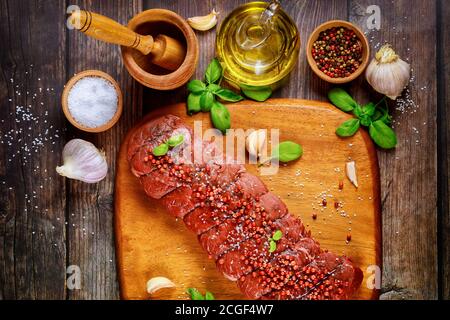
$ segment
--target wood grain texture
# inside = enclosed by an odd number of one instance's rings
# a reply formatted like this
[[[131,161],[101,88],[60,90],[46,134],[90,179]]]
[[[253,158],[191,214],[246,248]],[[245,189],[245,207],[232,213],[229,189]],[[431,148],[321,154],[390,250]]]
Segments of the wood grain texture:
[[[79,265],[82,274],[81,289],[68,292],[68,299],[114,299],[118,297],[114,244],[114,238],[112,226],[113,213],[113,189],[116,163],[117,147],[128,129],[141,116],[141,86],[131,79],[121,61],[120,47],[91,39],[75,30],[68,33],[67,59],[68,67],[67,80],[75,73],[88,69],[99,69],[111,75],[119,84],[124,95],[123,99],[124,103],[123,112],[119,122],[111,129],[105,132],[97,134],[83,133],[69,126],[68,138],[80,137],[89,141],[105,151],[109,167],[109,171],[106,179],[97,184],[91,185],[71,180],[67,180],[68,201],[67,206],[68,236],[68,265]],[[114,4],[97,1],[80,1],[75,3],[83,9],[101,13],[123,24],[143,9],[138,2],[119,1]]]
[[[440,298],[450,300],[450,214],[449,210],[450,206],[450,198],[449,194],[450,186],[450,168],[449,164],[450,154],[450,128],[449,124],[450,120],[450,54],[448,48],[450,44],[450,34],[448,31],[450,27],[450,23],[448,17],[450,17],[450,6],[444,0],[438,1],[437,10],[438,25],[437,34],[437,43],[438,59],[437,63],[438,77],[438,124],[437,128],[438,132],[438,188],[439,192],[438,197],[439,231],[438,243],[440,272],[439,276],[440,294]]]
[[[381,259],[379,176],[375,149],[367,133],[361,131],[349,139],[339,139],[335,134],[335,127],[350,117],[329,104],[304,100],[275,99],[260,103],[245,101],[229,106],[234,129],[279,129],[281,141],[289,140],[300,142],[304,149],[304,154],[300,160],[285,166],[281,165],[277,172],[271,175],[260,175],[256,165],[245,165],[248,171],[260,177],[272,192],[284,201],[292,214],[299,217],[324,249],[351,257],[352,261],[363,270],[365,277],[355,298],[366,299],[377,297],[377,291],[368,289],[366,283],[372,273],[368,267],[380,265]],[[119,156],[115,198],[115,225],[121,296],[126,299],[145,299],[149,297],[146,291],[146,283],[151,277],[166,276],[177,284],[176,289],[159,291],[154,297],[160,299],[186,299],[185,290],[189,287],[197,287],[201,292],[212,291],[217,299],[243,299],[236,285],[223,277],[216,269],[214,261],[208,260],[207,255],[197,241],[195,234],[186,229],[182,220],[177,221],[167,213],[157,200],[150,199],[145,195],[139,182],[131,173],[127,159],[127,139],[124,139]],[[194,121],[201,121],[203,131],[212,127],[209,116],[205,114],[187,117],[185,104],[177,104],[153,111],[146,118],[167,114],[176,114],[192,127]],[[359,189],[355,188],[345,176],[345,164],[349,159],[356,160]],[[343,204],[338,210],[334,206],[335,200]],[[347,233],[352,235],[351,243],[346,243]],[[343,191],[339,190],[339,180],[344,182]],[[322,203],[324,197],[329,204],[323,208]],[[282,121],[288,117],[297,121],[293,122]],[[317,221],[311,217],[314,211],[317,215]]]
[[[112,226],[113,174],[116,154],[121,139],[142,113],[186,100],[185,88],[167,92],[145,90],[128,76],[121,63],[118,48],[97,42],[65,28],[65,8],[74,2],[41,0],[5,1],[0,2],[0,37],[2,44],[0,55],[0,122],[0,136],[4,143],[0,145],[0,298],[38,299],[91,298],[117,298],[119,294],[115,273]],[[287,85],[275,92],[274,97],[284,97],[325,100],[330,86],[314,75],[305,61],[305,46],[308,35],[318,24],[331,19],[350,19],[361,27],[365,26],[367,5],[380,5],[383,20],[381,30],[370,34],[373,43],[391,41],[401,55],[410,59],[415,70],[415,85],[410,90],[418,109],[409,109],[408,113],[395,112],[396,128],[401,144],[395,152],[378,152],[381,173],[383,213],[384,274],[383,281],[384,298],[450,298],[450,227],[448,186],[449,182],[449,87],[448,20],[450,7],[445,0],[410,1],[406,0],[283,0],[283,8],[296,22],[300,32],[302,46],[298,64]],[[59,101],[64,83],[76,72],[90,68],[98,68],[108,72],[119,80],[124,93],[124,113],[117,127],[99,136],[82,133],[71,128],[63,117]],[[66,183],[55,175],[54,168],[58,163],[64,142],[73,137],[83,137],[106,148],[112,170],[107,180],[96,186],[87,187],[76,183]],[[73,1],[82,7],[111,17],[124,24],[135,14],[145,9],[162,8],[173,10],[185,18],[208,13],[213,7],[220,11],[219,24],[230,11],[245,0],[178,0],[92,1]],[[200,46],[199,64],[194,77],[200,79],[214,54],[215,30],[197,33]],[[29,144],[49,127],[52,138],[58,129],[59,139],[48,141],[27,159],[19,158],[27,153],[16,148],[25,141]],[[67,292],[65,288],[65,267],[71,264],[80,265],[83,277],[81,290]],[[33,113],[42,118],[29,129],[29,122],[16,122],[15,105],[31,105]],[[361,79],[346,87],[362,102],[380,97],[366,94],[371,88]],[[15,145],[7,146],[5,136],[12,129]],[[44,91],[35,99],[25,91],[36,92],[40,86]],[[19,151],[13,162],[7,160]],[[43,181],[45,186],[44,192],[39,189]],[[83,236],[83,229],[92,236]],[[435,203],[439,202],[439,215]],[[60,132],[67,127],[68,133]],[[436,26],[436,15],[440,23]],[[412,130],[413,125],[420,133]]]
[[[55,130],[63,137],[64,117],[55,107],[59,92],[61,92],[65,77],[65,32],[64,19],[61,15],[65,8],[64,1],[54,1],[50,7],[39,1],[18,2],[14,1],[1,1],[0,6],[0,38],[2,42],[0,53],[0,141],[0,299],[65,299],[65,259],[66,255],[64,219],[65,209],[65,188],[64,181],[58,178],[55,169],[59,161],[59,153],[65,141],[61,138],[54,138]],[[53,33],[39,31],[52,28]],[[43,140],[51,136],[54,142]],[[31,119],[23,113],[32,114]],[[42,141],[42,145],[36,145],[38,140]]]
[[[436,123],[437,102],[436,97],[436,36],[435,1],[386,1],[356,0],[350,2],[351,13],[350,21],[354,22],[367,31],[367,19],[366,8],[370,5],[379,5],[382,19],[380,31],[373,30],[367,34],[372,46],[372,57],[378,47],[386,42],[392,44],[398,54],[411,63],[414,80],[409,86],[410,96],[415,104],[406,107],[403,111],[394,103],[390,103],[390,109],[393,114],[395,130],[399,141],[398,146],[392,151],[378,151],[380,169],[381,185],[383,233],[383,290],[382,299],[436,299],[438,295],[437,224],[437,166]],[[362,104],[369,100],[377,101],[382,97],[366,94],[372,91],[362,77],[352,84],[351,91]]]

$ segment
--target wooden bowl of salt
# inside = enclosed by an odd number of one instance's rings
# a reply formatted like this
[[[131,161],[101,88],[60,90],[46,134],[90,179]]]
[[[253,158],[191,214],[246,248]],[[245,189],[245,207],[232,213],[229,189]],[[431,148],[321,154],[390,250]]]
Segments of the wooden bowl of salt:
[[[117,82],[107,73],[97,70],[87,70],[77,74],[68,81],[64,89],[62,96],[62,108],[65,115],[69,122],[78,129],[88,132],[96,133],[105,131],[111,128],[119,119],[122,113],[123,105],[123,99],[121,90]]]

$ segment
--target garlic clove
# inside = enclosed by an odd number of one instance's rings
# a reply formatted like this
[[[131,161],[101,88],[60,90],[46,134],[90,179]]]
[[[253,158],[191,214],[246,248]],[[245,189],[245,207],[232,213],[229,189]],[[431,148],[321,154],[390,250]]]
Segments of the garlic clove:
[[[348,178],[355,187],[358,188],[358,184],[356,170],[356,166],[355,161],[351,161],[346,163],[346,173]]]
[[[409,82],[410,76],[410,65],[399,57],[388,43],[380,48],[375,57],[370,63],[366,70],[366,78],[369,83],[376,91],[385,95],[394,100],[400,95]]]
[[[217,23],[217,15],[220,14],[214,10],[216,9],[213,9],[211,13],[207,15],[203,16],[199,16],[193,17],[187,19],[188,24],[194,29],[201,31],[206,31],[214,27]]]
[[[175,287],[175,285],[172,281],[165,277],[154,277],[147,282],[147,291],[149,294],[153,294],[157,291],[163,288],[170,288]]]
[[[62,155],[64,164],[61,166],[56,167],[57,173],[68,178],[82,181],[88,183],[95,183],[103,180],[106,176],[108,168],[104,153],[97,149],[92,143],[79,139],[72,139],[64,146]]]
[[[253,131],[247,136],[246,141],[246,148],[250,156],[254,157],[256,158],[261,156],[261,152],[265,149],[266,145],[266,130],[262,129],[258,129],[258,130]]]

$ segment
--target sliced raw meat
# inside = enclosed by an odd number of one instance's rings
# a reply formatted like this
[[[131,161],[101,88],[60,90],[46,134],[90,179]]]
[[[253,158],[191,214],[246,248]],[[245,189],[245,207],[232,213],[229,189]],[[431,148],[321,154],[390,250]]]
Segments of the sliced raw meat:
[[[136,177],[149,174],[158,168],[162,159],[169,160],[175,163],[192,163],[191,145],[192,141],[191,140],[192,133],[190,129],[182,126],[172,132],[172,134],[166,140],[172,136],[177,135],[183,135],[184,139],[182,144],[170,150],[166,156],[160,157],[153,156],[152,152],[154,148],[164,142],[159,140],[155,142],[155,140],[148,142],[141,146],[131,159],[131,170]]]
[[[303,225],[300,220],[294,218],[289,214],[270,224],[266,229],[266,233],[261,237],[256,236],[239,244],[236,249],[228,251],[219,258],[216,263],[219,270],[230,280],[237,280],[242,276],[252,271],[256,271],[263,263],[270,263],[273,258],[278,254],[293,246],[305,236]],[[277,241],[275,251],[270,252],[269,240],[273,235],[276,230],[280,230],[283,235],[281,239]]]
[[[287,274],[291,277],[295,276],[295,271],[299,269],[307,260],[307,256],[304,252],[288,251],[278,256],[269,264],[262,268],[256,273],[251,273],[241,277],[238,281],[238,286],[245,295],[251,299],[258,299],[272,291],[278,289],[276,288],[284,281],[289,279],[286,279]]]
[[[240,199],[242,194],[235,195],[233,191],[228,190],[237,190],[238,183],[232,185],[222,193],[218,195],[215,200],[203,207],[198,207],[190,213],[185,216],[184,220],[188,228],[199,235],[207,231],[213,227],[221,223],[225,220],[233,217],[234,213],[231,209],[236,209],[236,205],[233,205],[233,200]],[[265,205],[270,209],[269,214],[273,212],[275,214],[283,214],[286,212],[286,208],[278,198],[274,199],[270,196],[263,195],[260,199],[260,207]],[[239,177],[238,181],[242,179],[247,179],[246,174],[238,175],[243,172],[239,165],[233,165],[228,168],[226,176],[230,177],[225,180],[223,179],[219,182],[215,182],[224,185],[233,178]],[[257,195],[266,191],[265,186],[260,185],[252,191],[245,189],[241,190],[247,194],[253,192]],[[234,195],[232,199],[230,194]]]
[[[193,195],[193,191],[192,187],[188,186],[182,186],[169,193],[164,197],[162,199],[162,203],[170,214],[178,218],[183,218],[185,214],[193,210],[199,202]]]
[[[129,162],[134,155],[141,147],[149,142],[157,145],[168,139],[171,135],[173,131],[184,124],[179,117],[171,115],[168,115],[160,117],[151,120],[143,125],[135,131],[129,141],[128,146],[127,158]]]

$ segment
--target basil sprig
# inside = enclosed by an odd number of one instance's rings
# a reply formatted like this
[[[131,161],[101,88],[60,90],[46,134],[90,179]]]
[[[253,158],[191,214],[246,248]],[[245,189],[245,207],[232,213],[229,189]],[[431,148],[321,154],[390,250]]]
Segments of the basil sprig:
[[[188,288],[186,292],[190,296],[191,300],[215,300],[215,298],[213,294],[207,290],[204,296],[195,288]]]
[[[283,234],[281,230],[276,230],[272,236],[272,237],[269,238],[269,252],[272,253],[276,250],[277,246],[277,241],[278,241],[282,238]]]
[[[177,135],[171,136],[168,140],[159,145],[152,150],[153,155],[158,156],[162,156],[166,155],[169,150],[169,148],[173,148],[178,146],[182,144],[184,141],[184,137],[181,133]]]
[[[376,104],[370,102],[363,106],[359,105],[343,88],[334,88],[328,92],[328,99],[337,107],[345,112],[352,112],[355,118],[347,120],[340,125],[336,130],[336,134],[341,137],[349,137],[354,135],[362,125],[369,128],[369,134],[373,141],[380,147],[386,149],[394,148],[397,144],[397,138],[395,132],[390,126],[392,120],[388,110],[388,106],[385,98]]]
[[[217,97],[225,101],[236,102],[244,99],[242,96],[228,89],[222,88],[220,85],[223,75],[223,70],[218,60],[214,58],[207,67],[205,74],[205,81],[197,80],[192,80],[186,85],[189,92],[187,104],[189,115],[200,111],[209,112],[213,105]]]
[[[189,115],[202,111],[203,112],[211,112],[211,119],[215,128],[219,129],[225,135],[226,130],[230,128],[230,114],[226,107],[215,99],[219,98],[224,101],[235,102],[245,99],[240,95],[228,89],[219,86],[223,76],[223,70],[221,65],[215,57],[207,67],[205,74],[204,81],[198,80],[193,80],[188,83],[187,86],[188,91],[190,92],[187,99],[187,111]]]

